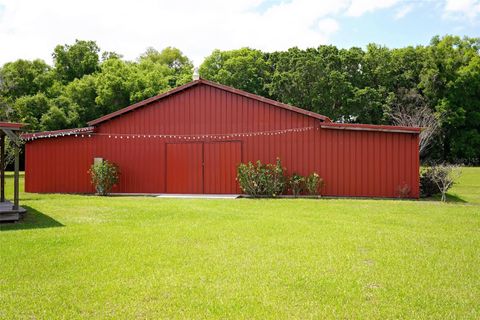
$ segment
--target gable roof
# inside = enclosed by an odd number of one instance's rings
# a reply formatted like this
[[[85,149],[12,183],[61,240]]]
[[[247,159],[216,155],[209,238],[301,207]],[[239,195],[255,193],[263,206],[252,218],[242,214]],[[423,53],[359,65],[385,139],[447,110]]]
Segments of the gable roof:
[[[227,86],[216,83],[203,79],[198,79],[159,95],[152,97],[129,106],[88,122],[88,126],[94,126],[111,119],[144,106],[180,92],[192,87],[202,84],[249,98],[275,106],[281,108],[315,118],[325,122],[332,122],[328,117],[319,114],[286,104],[270,99]]]

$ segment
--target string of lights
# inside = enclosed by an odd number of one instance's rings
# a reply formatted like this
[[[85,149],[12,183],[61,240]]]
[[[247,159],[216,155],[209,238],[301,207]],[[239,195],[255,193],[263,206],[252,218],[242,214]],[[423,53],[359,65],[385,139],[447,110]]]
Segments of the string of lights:
[[[293,133],[306,132],[315,128],[311,126],[309,127],[304,127],[284,129],[268,131],[258,131],[254,132],[232,133],[204,134],[189,134],[185,135],[171,134],[139,134],[137,133],[133,134],[129,133],[93,133],[91,128],[74,129],[70,131],[55,132],[40,134],[31,134],[23,138],[26,141],[42,138],[47,138],[71,136],[78,138],[90,138],[95,136],[99,136],[114,139],[150,139],[154,138],[167,139],[194,140],[212,139],[217,140],[229,139],[243,137],[272,136]]]

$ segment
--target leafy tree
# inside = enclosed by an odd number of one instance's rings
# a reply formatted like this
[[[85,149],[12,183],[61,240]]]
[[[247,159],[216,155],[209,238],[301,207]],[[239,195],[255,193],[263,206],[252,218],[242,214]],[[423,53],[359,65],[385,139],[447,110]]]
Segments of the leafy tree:
[[[65,111],[54,105],[46,112],[48,113],[43,114],[40,120],[40,126],[41,130],[54,130],[58,128],[64,128],[68,127],[70,123]]]
[[[480,157],[480,56],[476,56],[465,66],[458,69],[456,79],[449,84],[447,97],[439,104],[438,108],[443,114],[444,128],[445,154],[448,154],[449,160],[462,160],[466,162],[478,162]]]
[[[177,48],[168,47],[160,52],[153,48],[149,48],[145,53],[140,56],[137,63],[130,66],[132,66],[130,102],[136,102],[164,92],[170,89],[186,83],[192,80],[193,65],[191,61]]]
[[[275,68],[271,83],[269,84],[270,94],[277,99],[283,102],[298,106],[302,108],[326,115],[335,120],[350,118],[351,112],[348,102],[353,96],[353,86],[350,81],[350,77],[344,66],[341,56],[341,51],[333,46],[321,46],[317,49],[313,49],[301,50],[297,48],[292,48],[285,52],[277,53],[275,57]]]
[[[199,72],[200,76],[206,79],[244,90],[248,92],[265,96],[269,95],[265,85],[269,80],[269,67],[263,53],[259,50],[247,48],[242,48],[237,50],[226,51],[214,50],[211,55],[207,57],[200,67]]]
[[[425,64],[425,48],[421,46],[414,47],[410,46],[405,48],[393,49],[391,53],[392,58],[391,60],[394,78],[393,87],[393,91],[396,91],[404,89],[417,89],[421,80],[422,70]]]
[[[101,109],[96,103],[97,93],[97,79],[95,75],[87,75],[80,79],[76,79],[68,84],[65,88],[62,96],[71,103],[70,110],[77,110],[78,116],[78,121],[75,126],[84,126],[89,121],[97,118],[107,113],[106,111]]]
[[[130,99],[131,79],[132,69],[131,65],[119,59],[108,59],[101,66],[101,71],[95,79],[96,95],[95,102],[99,107],[102,114],[106,114],[112,112],[129,105],[130,103]]]
[[[0,96],[0,121],[8,121],[9,117],[9,115],[11,112],[11,108],[9,102],[4,97]]]
[[[391,93],[384,87],[375,88],[367,87],[362,88],[355,88],[353,92],[353,98],[351,98],[349,102],[351,106],[350,109],[350,118],[352,122],[381,124],[385,122],[388,112],[390,108],[388,104],[389,97],[391,97]]]
[[[51,67],[47,65],[44,61],[39,59],[31,61],[21,59],[13,62],[6,63],[0,70],[0,94],[5,97],[16,99],[23,96],[34,95],[39,92],[46,92],[53,82],[53,75]]]
[[[450,83],[456,79],[457,71],[463,66],[467,65],[471,59],[479,54],[480,46],[480,39],[474,38],[466,38],[462,39],[457,36],[446,36],[442,38],[436,36],[431,41],[431,43],[426,50],[425,64],[421,72],[421,80],[418,85],[429,100],[431,105],[436,106],[447,94]]]
[[[173,73],[165,64],[157,64],[149,60],[145,60],[136,65],[132,65],[132,73],[130,79],[131,88],[130,91],[130,102],[137,102],[164,92],[172,88],[169,84],[178,82]],[[183,84],[183,80],[179,82]]]
[[[186,83],[192,80],[193,64],[179,49],[172,47],[168,47],[159,52],[153,48],[148,48],[146,52],[139,57],[139,67],[144,73],[148,73],[149,66],[158,69],[152,73],[157,73],[159,77],[166,78],[169,88],[173,88]],[[158,92],[156,93],[162,92],[162,86]]]
[[[23,96],[17,99],[13,107],[13,120],[29,124],[29,128],[35,130],[41,130],[42,128],[40,124],[41,119],[44,114],[48,112],[48,111],[52,105],[52,101],[45,94],[41,93],[37,93],[36,95],[30,96]]]
[[[61,80],[65,83],[72,81],[75,79],[79,79],[85,75],[91,74],[95,72],[99,69],[99,54],[100,50],[95,41],[76,40],[73,45],[59,45],[55,47],[53,55],[56,72]]]

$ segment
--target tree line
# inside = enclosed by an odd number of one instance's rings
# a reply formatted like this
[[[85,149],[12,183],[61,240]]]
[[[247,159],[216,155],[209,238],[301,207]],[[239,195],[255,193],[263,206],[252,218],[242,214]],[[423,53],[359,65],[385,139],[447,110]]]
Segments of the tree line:
[[[478,163],[480,156],[480,39],[447,35],[443,37],[433,37],[429,45],[391,49],[372,43],[364,49],[355,47],[344,49],[329,45],[306,49],[292,48],[285,51],[267,52],[249,48],[225,51],[215,50],[204,60],[199,69],[201,77],[328,116],[334,121],[380,124],[395,124],[399,111],[408,115],[399,118],[414,118],[415,112],[430,113],[438,128],[432,136],[432,142],[422,155],[425,160],[440,160]],[[73,45],[58,45],[53,52],[54,65],[50,66],[41,60],[19,60],[5,64],[0,70],[0,118],[29,123],[32,130],[53,130],[63,128],[84,126],[88,121],[192,80],[193,64],[179,49],[169,47],[160,51],[150,48],[134,61],[126,61],[118,53],[101,51],[94,41],[77,41]]]

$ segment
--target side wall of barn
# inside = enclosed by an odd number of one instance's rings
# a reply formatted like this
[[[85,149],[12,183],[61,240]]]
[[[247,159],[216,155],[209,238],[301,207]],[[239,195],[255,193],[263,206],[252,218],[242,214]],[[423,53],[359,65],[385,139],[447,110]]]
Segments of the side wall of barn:
[[[88,169],[96,156],[118,163],[121,171],[120,183],[114,191],[122,193],[163,193],[168,191],[167,180],[167,144],[186,143],[206,143],[214,141],[229,142],[241,142],[241,162],[253,161],[274,162],[278,156],[290,173],[294,172],[305,175],[315,171],[323,177],[326,184],[322,194],[336,196],[358,196],[397,197],[399,186],[408,185],[412,189],[410,197],[418,198],[418,138],[417,134],[384,132],[340,130],[320,128],[320,120],[206,85],[199,85],[100,124],[94,134],[33,140],[26,145],[26,192],[69,192],[88,193],[93,191],[89,181]],[[252,133],[288,129],[292,128],[303,129],[307,131],[248,136]],[[217,190],[220,194],[223,189],[212,180],[202,190]],[[157,135],[193,135],[190,137],[162,138]],[[202,134],[215,134],[218,138],[201,138]],[[240,134],[234,137],[226,134]]]

